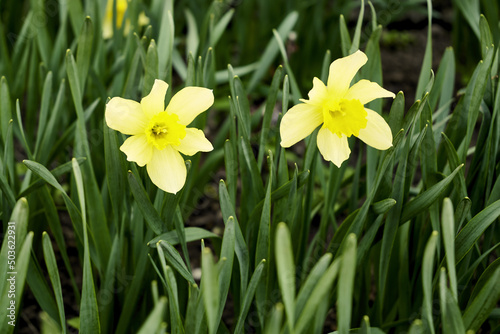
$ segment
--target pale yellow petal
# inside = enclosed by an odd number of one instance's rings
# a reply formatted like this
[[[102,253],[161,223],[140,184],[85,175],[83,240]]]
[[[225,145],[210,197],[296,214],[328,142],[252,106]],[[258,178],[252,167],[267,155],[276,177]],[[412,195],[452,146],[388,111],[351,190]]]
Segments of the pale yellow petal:
[[[213,146],[204,135],[203,131],[195,128],[186,128],[186,135],[181,141],[180,145],[174,147],[178,150],[178,151],[185,155],[191,156],[199,152],[208,152],[213,150]]]
[[[113,129],[128,135],[143,134],[148,123],[148,119],[142,110],[141,106],[138,102],[118,97],[114,97],[106,104],[105,115],[106,124]]]
[[[135,162],[141,167],[149,163],[152,157],[153,146],[148,143],[146,134],[137,135],[127,138],[120,148],[127,156],[127,160]]]
[[[335,60],[330,66],[329,70],[329,74],[327,86],[330,93],[342,98],[349,88],[351,82],[354,77],[360,68],[367,62],[368,58],[362,51],[359,50],[354,53],[348,56]]]
[[[328,94],[327,88],[326,87],[324,83],[319,79],[315,77],[313,80],[313,88],[308,92],[309,99],[308,103],[319,105],[323,103],[323,101],[327,98]]]
[[[317,141],[317,145],[321,154],[325,160],[333,162],[339,169],[343,162],[343,161],[347,160],[350,154],[350,149],[348,143],[347,138],[344,134],[339,138],[337,134],[333,134],[328,128],[323,127],[318,131]]]
[[[367,114],[367,124],[365,128],[360,130],[358,138],[360,139],[368,145],[380,150],[385,150],[391,147],[393,138],[391,130],[389,126],[383,117],[376,112],[365,107]]]
[[[179,152],[169,145],[165,149],[161,150],[154,148],[151,161],[147,165],[147,172],[152,182],[159,188],[166,192],[175,194],[185,185],[187,170],[183,159]]]
[[[395,98],[395,94],[381,87],[378,83],[367,80],[361,80],[349,88],[344,98],[348,100],[354,99],[358,99],[363,105],[372,101],[379,98],[390,97]]]
[[[200,114],[209,108],[214,103],[214,96],[212,90],[200,87],[185,87],[173,96],[166,110],[169,113],[174,113],[178,115],[179,119],[179,123],[187,126]]]
[[[281,144],[282,147],[289,147],[311,134],[323,121],[323,117],[322,108],[317,106],[306,103],[302,103],[294,106],[283,116],[280,126]]]
[[[165,96],[168,88],[168,84],[162,80],[156,79],[151,90],[150,94],[143,98],[142,97],[141,104],[143,109],[147,116],[150,118],[159,113],[165,111]]]

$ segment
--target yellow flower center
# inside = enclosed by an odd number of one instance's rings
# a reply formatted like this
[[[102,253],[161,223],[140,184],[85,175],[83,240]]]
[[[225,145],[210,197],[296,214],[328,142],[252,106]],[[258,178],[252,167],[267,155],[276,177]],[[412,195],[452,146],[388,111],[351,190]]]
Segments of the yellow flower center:
[[[175,114],[170,114],[166,112],[161,112],[152,117],[146,129],[147,141],[158,149],[161,150],[165,149],[168,145],[178,146],[186,134],[186,126],[179,123],[179,117]]]
[[[352,135],[358,136],[360,130],[366,127],[367,123],[367,113],[359,100],[355,99],[350,100],[344,99],[329,101],[325,103],[323,108],[324,126],[340,138],[343,134],[349,137]]]

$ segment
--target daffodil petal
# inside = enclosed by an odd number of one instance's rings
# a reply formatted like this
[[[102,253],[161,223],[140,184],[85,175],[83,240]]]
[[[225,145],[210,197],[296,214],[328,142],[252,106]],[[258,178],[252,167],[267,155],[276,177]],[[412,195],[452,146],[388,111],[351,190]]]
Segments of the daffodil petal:
[[[368,58],[362,51],[359,50],[354,53],[348,56],[335,60],[330,66],[329,70],[329,74],[327,86],[329,91],[340,97],[342,97],[348,90],[351,82],[354,77],[360,68],[367,62]]]
[[[142,110],[141,106],[138,102],[118,97],[114,97],[106,104],[105,117],[106,123],[110,128],[121,132],[128,135],[132,135],[144,133],[148,121],[146,116]]]
[[[208,109],[214,103],[214,96],[212,90],[200,87],[185,87],[173,96],[166,110],[169,113],[174,113],[178,115],[179,119],[179,123],[187,126],[201,113]]]
[[[323,82],[319,79],[316,76],[313,80],[313,88],[308,92],[309,99],[308,103],[319,105],[327,98],[328,93],[327,88]]]
[[[370,146],[380,150],[385,150],[391,147],[393,139],[391,130],[389,126],[382,116],[376,112],[370,109],[366,108],[367,116],[367,124],[365,128],[360,130],[358,138]]]
[[[165,111],[165,101],[164,103],[166,93],[168,88],[168,84],[162,80],[156,79],[154,83],[150,93],[146,97],[142,98],[141,103],[143,109],[145,114],[150,118],[159,113]]]
[[[181,141],[180,145],[174,147],[178,150],[178,151],[185,155],[191,156],[199,152],[208,152],[213,150],[213,146],[204,135],[203,131],[195,128],[186,128],[186,135]]]
[[[127,160],[135,162],[141,167],[149,163],[152,157],[153,149],[152,145],[149,144],[147,140],[146,134],[132,136],[126,139],[120,149],[123,152],[127,155]]]
[[[317,145],[320,152],[325,160],[333,162],[339,169],[343,162],[343,161],[347,160],[351,152],[348,143],[347,138],[344,134],[340,139],[337,134],[333,134],[328,128],[324,127],[319,130],[317,138]]]
[[[361,80],[349,88],[344,98],[348,100],[354,99],[358,99],[363,105],[372,101],[379,98],[390,97],[394,98],[395,94],[381,87],[378,83],[367,80]]]
[[[322,108],[308,103],[304,103],[293,106],[283,117],[280,124],[281,146],[283,147],[289,147],[311,134],[323,121]]]
[[[154,148],[153,151],[152,158],[147,165],[147,172],[153,183],[159,188],[166,192],[176,194],[184,186],[187,172],[184,160],[178,151],[171,146],[167,146],[165,149],[161,150]]]

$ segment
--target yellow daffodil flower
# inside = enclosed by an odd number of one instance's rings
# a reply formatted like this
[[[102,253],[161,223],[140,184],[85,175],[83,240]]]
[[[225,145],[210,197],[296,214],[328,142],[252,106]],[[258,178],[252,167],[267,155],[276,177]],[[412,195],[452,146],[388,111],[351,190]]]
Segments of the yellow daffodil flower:
[[[213,146],[206,138],[202,130],[187,127],[198,115],[208,109],[215,102],[212,90],[199,87],[188,87],[184,88],[174,95],[165,109],[164,102],[168,84],[161,80],[155,80],[151,93],[139,102],[114,96],[107,104],[105,114],[106,124],[111,128],[129,136],[120,148],[127,156],[127,160],[135,162],[141,167],[146,165],[148,174],[154,184],[164,191],[175,194],[182,188],[185,183],[187,170],[183,158],[180,153],[190,156],[200,151],[205,152],[213,150]]]
[[[308,136],[320,125],[322,126],[317,135],[317,146],[325,160],[331,161],[338,167],[349,157],[350,151],[347,138],[353,135],[357,137],[367,144],[379,150],[386,150],[392,146],[392,135],[391,130],[384,118],[374,111],[363,106],[376,98],[395,97],[393,93],[368,80],[361,80],[350,87],[352,80],[357,72],[367,61],[367,56],[359,50],[352,55],[335,60],[330,66],[327,85],[317,78],[313,78],[313,87],[308,94],[309,100],[302,99],[302,103],[294,106],[283,116],[280,127],[281,141],[281,146],[287,148]]]
[[[103,39],[110,39],[113,35],[113,4],[114,0],[108,0],[107,2],[106,11],[102,28],[103,34]],[[128,7],[128,0],[116,0],[116,25],[117,29],[121,28],[124,16],[126,11]],[[149,18],[142,11],[138,18],[138,22],[139,26],[143,26],[149,24]],[[127,34],[130,28],[130,20],[127,19],[125,23],[124,34]]]

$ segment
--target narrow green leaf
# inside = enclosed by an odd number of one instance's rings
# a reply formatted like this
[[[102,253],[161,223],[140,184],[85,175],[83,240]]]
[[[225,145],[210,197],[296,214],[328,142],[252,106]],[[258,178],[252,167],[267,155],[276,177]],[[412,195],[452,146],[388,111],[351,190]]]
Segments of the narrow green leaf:
[[[155,80],[159,77],[158,53],[155,41],[156,40],[152,39],[147,50],[145,67],[144,82],[142,93],[142,96],[146,96],[150,92]]]
[[[361,0],[360,12],[359,13],[357,22],[352,42],[352,44],[349,50],[349,54],[353,53],[359,49],[361,33],[364,15],[364,9],[365,5],[364,0]]]
[[[185,278],[189,282],[192,284],[195,284],[194,278],[193,278],[191,273],[182,259],[182,258],[178,252],[170,243],[163,241],[159,241],[158,244],[163,247],[166,251],[166,255],[165,257],[175,270],[177,270],[181,276]]]
[[[440,303],[442,315],[441,317],[442,321],[443,333],[446,334],[465,333],[465,329],[463,323],[461,313],[456,300],[456,296],[455,298],[450,291],[447,286],[446,277],[446,270],[443,268],[441,268],[440,279]]]
[[[82,291],[82,297],[80,307],[80,330],[85,333],[100,333],[101,329],[99,319],[99,314],[93,278],[90,256],[90,250],[87,229],[86,209],[85,200],[85,193],[82,175],[77,160],[73,158],[72,161],[74,174],[78,192],[78,196],[82,213],[82,219],[84,243],[84,261],[83,268]]]
[[[158,213],[151,202],[143,186],[136,178],[135,174],[130,171],[128,173],[128,179],[131,191],[148,225],[155,234],[159,235],[163,233],[165,229],[164,224],[160,217]]]
[[[92,46],[94,30],[93,25],[91,18],[87,16],[84,21],[81,33],[78,39],[78,46],[76,58],[76,63],[78,74],[79,80],[79,86],[82,93],[84,89],[86,80],[88,76],[91,58],[92,58]]]
[[[351,234],[347,237],[342,254],[342,259],[339,276],[338,289],[338,330],[339,334],[347,334],[350,328],[353,299],[354,280],[356,268],[356,249],[357,243],[355,234]]]
[[[476,332],[488,317],[500,298],[500,286],[498,283],[500,280],[500,266],[497,267],[492,273],[488,273],[490,276],[488,280],[484,284],[473,300],[470,302],[463,315],[463,322],[466,329]]]
[[[295,310],[295,318],[298,319],[301,313],[304,309],[304,307],[312,292],[317,285],[319,281],[329,266],[331,262],[332,258],[332,254],[326,252],[319,260],[314,266],[311,270],[307,278],[301,287],[296,299]]]
[[[59,313],[59,323],[62,329],[62,333],[67,333],[64,306],[62,290],[59,274],[59,271],[49,235],[44,231],[42,235],[43,243],[43,252],[45,261],[49,275],[50,280],[52,284],[53,289]]]
[[[401,222],[406,222],[406,221],[423,212],[429,207],[443,194],[447,187],[451,182],[458,172],[458,171],[465,165],[461,164],[448,176],[444,179],[431,187],[406,204],[401,215]]]
[[[293,257],[293,251],[289,229],[285,223],[279,223],[276,229],[275,246],[275,253],[278,279],[287,318],[287,322],[289,327],[289,330],[293,332],[295,320],[295,265]]]
[[[274,307],[269,320],[267,321],[266,326],[264,330],[264,334],[272,334],[279,333],[281,328],[283,313],[283,304],[279,303]]]
[[[260,170],[262,169],[262,165],[265,151],[265,147],[267,142],[267,138],[270,128],[271,118],[272,118],[276,102],[280,83],[283,71],[283,67],[280,65],[276,70],[274,74],[269,93],[267,97],[264,114],[262,122],[260,137],[259,146],[258,158],[257,164]]]
[[[432,0],[427,0],[427,11],[428,21],[427,40],[423,62],[421,67],[421,71],[419,77],[416,93],[416,99],[418,99],[426,93],[424,90],[429,81],[431,72],[432,64]]]
[[[203,239],[214,238],[220,238],[219,236],[207,230],[197,227],[186,227],[185,232],[186,242],[190,242]],[[178,235],[175,230],[165,233],[158,236],[146,243],[148,246],[154,248],[159,241],[163,241],[167,242],[172,245],[176,245],[179,244],[179,240]]]
[[[156,333],[161,332],[160,329],[166,326],[163,320],[163,315],[165,311],[167,304],[167,297],[161,297],[155,305],[155,306],[149,315],[140,328],[137,333],[140,334],[145,334]]]
[[[243,327],[255,293],[263,272],[266,260],[262,260],[253,273],[248,286],[245,297],[243,301],[241,311],[238,317],[238,320],[235,329],[234,333],[243,333]]]
[[[315,315],[318,307],[325,297],[330,294],[333,283],[339,271],[339,268],[341,263],[342,257],[339,257],[333,261],[321,278],[311,293],[309,297],[301,314],[296,323],[295,329],[294,333],[308,333],[307,330],[311,320]]]
[[[34,232],[29,232],[22,243],[19,243],[19,251],[16,252],[15,274],[11,272],[13,270],[9,267],[8,271],[2,272],[2,280],[5,281],[1,290],[0,305],[2,305],[0,312],[0,316],[4,319],[0,324],[0,332],[3,333],[9,334],[13,332],[18,319],[28,267],[30,260],[30,256]],[[9,291],[15,291],[14,297],[12,294],[14,293]],[[3,245],[8,245],[6,241]],[[5,234],[5,238],[9,237]],[[14,310],[12,313],[12,306]]]
[[[234,9],[232,8],[226,12],[212,30],[210,34],[209,42],[209,46],[213,48],[215,48],[216,45],[219,40],[226,29],[232,18],[234,13]]]
[[[431,236],[425,248],[423,259],[422,268],[422,273],[423,295],[424,300],[423,303],[423,317],[425,320],[426,329],[432,333],[435,333],[432,311],[433,303],[432,305],[433,295],[433,291],[432,286],[434,267],[434,260],[438,235],[439,232],[433,231]]]
[[[471,219],[458,234],[455,240],[456,250],[455,249],[456,262],[459,263],[472,248],[473,246],[484,232],[500,215],[500,199],[484,209]]]
[[[202,286],[203,298],[208,325],[208,332],[211,334],[215,334],[217,330],[218,319],[217,318],[219,306],[219,301],[220,293],[219,295],[218,273],[216,268],[211,250],[209,248],[205,248],[202,253]]]
[[[219,323],[223,313],[229,291],[232,274],[234,258],[235,248],[235,221],[233,217],[229,217],[227,221],[225,226],[221,249],[220,258],[225,259],[219,272],[219,297],[220,305],[216,319],[217,323],[216,327],[219,327]]]
[[[247,285],[249,268],[250,264],[249,253],[241,228],[236,217],[235,209],[230,200],[228,192],[224,182],[222,179],[219,183],[219,193],[220,203],[223,219],[226,223],[228,221],[229,217],[233,217],[235,221],[235,234],[236,240],[235,247],[235,251],[238,259],[240,271],[240,277],[241,291],[240,289],[241,298],[243,299]]]
[[[453,297],[456,303],[458,301],[457,286],[457,282],[455,262],[455,246],[454,242],[455,238],[455,227],[453,205],[449,198],[444,198],[441,219],[441,224],[443,237],[443,241],[445,249],[447,266],[449,274],[450,280],[450,286]]]
[[[341,46],[342,54],[344,57],[349,55],[349,51],[351,47],[352,42],[350,36],[344,16],[344,15],[341,14],[339,20],[339,26],[341,41]]]

